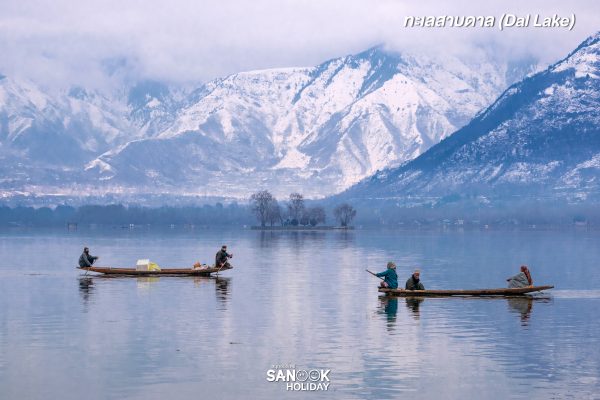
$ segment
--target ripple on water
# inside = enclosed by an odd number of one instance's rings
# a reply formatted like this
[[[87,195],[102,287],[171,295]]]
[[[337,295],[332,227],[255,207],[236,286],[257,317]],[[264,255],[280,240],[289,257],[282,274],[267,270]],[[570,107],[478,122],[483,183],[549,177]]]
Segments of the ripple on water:
[[[551,232],[469,234],[390,232],[367,232],[306,234],[205,230],[185,233],[120,232],[31,235],[25,241],[5,235],[0,258],[0,391],[14,398],[39,398],[41,387],[22,377],[35,376],[48,398],[78,399],[90,394],[100,398],[250,398],[303,398],[302,394],[286,392],[284,386],[266,382],[266,371],[272,364],[293,363],[302,368],[331,368],[331,391],[310,398],[499,398],[591,398],[600,391],[600,326],[595,299],[600,298],[600,276],[593,261],[600,258],[600,251],[570,234]],[[401,277],[409,273],[408,265],[421,265],[428,281],[442,287],[484,287],[491,282],[502,282],[520,262],[535,265],[535,280],[560,283],[581,290],[555,290],[533,298],[472,299],[468,298],[387,299],[379,297],[376,280],[363,269],[384,266],[389,259],[397,260]],[[212,257],[224,240],[235,254],[236,267],[219,278],[111,278],[83,276],[71,266],[83,242],[91,245],[108,265],[129,265],[143,255],[163,265],[183,264],[191,259]],[[49,261],[34,272],[22,254],[43,254]],[[578,276],[586,276],[585,283],[570,276],[565,259],[579,266]]]

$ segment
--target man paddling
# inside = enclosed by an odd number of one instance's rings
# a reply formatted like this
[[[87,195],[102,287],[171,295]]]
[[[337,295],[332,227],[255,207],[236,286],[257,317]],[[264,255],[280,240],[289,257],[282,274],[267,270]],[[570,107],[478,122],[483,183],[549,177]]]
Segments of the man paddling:
[[[377,277],[384,278],[380,285],[381,288],[397,289],[398,285],[397,275],[396,270],[396,265],[391,261],[387,263],[387,269],[386,271],[375,274]]]
[[[89,253],[89,249],[88,247],[84,247],[83,253],[81,255],[79,259],[79,267],[82,268],[87,267],[91,267],[93,264],[99,257],[90,255]]]
[[[227,253],[227,246],[223,245],[220,251],[217,252],[215,260],[215,268],[218,268],[229,267],[228,259],[232,258],[234,254],[231,254]]]
[[[424,286],[423,285],[420,281],[420,270],[416,269],[413,273],[411,277],[406,281],[405,288],[407,290],[425,290]]]

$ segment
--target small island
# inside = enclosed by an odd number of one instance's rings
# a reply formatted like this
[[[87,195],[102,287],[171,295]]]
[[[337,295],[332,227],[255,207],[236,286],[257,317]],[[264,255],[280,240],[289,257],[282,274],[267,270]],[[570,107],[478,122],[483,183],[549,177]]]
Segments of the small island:
[[[354,229],[350,224],[355,217],[357,212],[350,204],[344,203],[337,206],[333,209],[333,213],[335,220],[340,225],[325,225],[326,221],[326,212],[324,207],[319,205],[307,207],[303,195],[299,193],[291,193],[285,205],[280,205],[276,198],[267,190],[262,190],[252,195],[250,199],[251,210],[256,217],[260,225],[250,227],[253,230],[290,230],[294,231],[331,230],[349,230]]]

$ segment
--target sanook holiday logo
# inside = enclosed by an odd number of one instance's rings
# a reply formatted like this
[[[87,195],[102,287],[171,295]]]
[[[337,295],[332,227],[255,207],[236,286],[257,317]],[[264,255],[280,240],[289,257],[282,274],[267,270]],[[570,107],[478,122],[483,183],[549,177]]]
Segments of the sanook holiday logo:
[[[284,383],[287,391],[327,391],[330,384],[329,374],[331,369],[299,369],[294,365],[273,365],[271,369],[267,370],[267,382],[279,382]]]

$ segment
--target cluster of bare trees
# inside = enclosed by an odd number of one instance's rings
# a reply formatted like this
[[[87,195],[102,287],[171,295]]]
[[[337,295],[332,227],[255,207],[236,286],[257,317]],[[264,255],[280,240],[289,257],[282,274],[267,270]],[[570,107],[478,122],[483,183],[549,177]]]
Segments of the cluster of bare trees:
[[[344,203],[334,208],[334,215],[337,220],[340,221],[340,225],[343,227],[347,227],[356,215],[356,211],[350,204]]]
[[[293,226],[314,226],[326,222],[326,214],[324,208],[320,206],[306,207],[303,195],[299,193],[294,193],[290,194],[287,203],[282,207],[269,191],[264,190],[253,194],[250,199],[251,209],[263,227],[267,225],[273,226],[277,224],[284,226],[288,225]],[[336,219],[340,222],[341,226],[347,226],[355,216],[356,212],[353,207],[347,204],[343,204],[335,208],[334,213]]]

